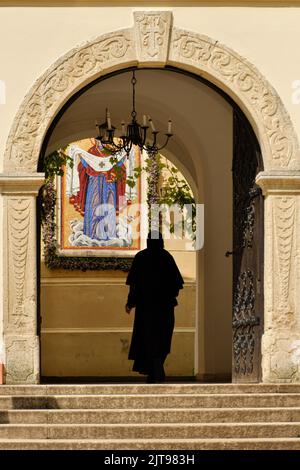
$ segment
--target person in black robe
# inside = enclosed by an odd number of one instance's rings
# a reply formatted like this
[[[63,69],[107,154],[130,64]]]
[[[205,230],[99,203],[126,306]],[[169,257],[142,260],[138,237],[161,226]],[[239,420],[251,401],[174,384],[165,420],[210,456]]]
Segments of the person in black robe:
[[[159,232],[152,232],[148,234],[147,248],[137,253],[134,259],[129,273],[126,282],[130,287],[126,308],[128,315],[135,306],[135,317],[128,359],[134,360],[133,371],[149,376],[147,382],[154,383],[165,381],[164,362],[171,349],[171,343],[174,326],[174,307],[178,304],[176,298],[183,287],[184,281],[172,255],[164,249],[164,244],[162,236]]]

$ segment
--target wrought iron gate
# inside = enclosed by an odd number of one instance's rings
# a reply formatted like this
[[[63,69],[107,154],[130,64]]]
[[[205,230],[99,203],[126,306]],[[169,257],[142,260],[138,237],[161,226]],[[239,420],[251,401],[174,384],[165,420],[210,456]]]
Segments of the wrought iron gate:
[[[263,251],[264,247],[263,230],[263,197],[260,189],[255,183],[255,177],[262,168],[262,159],[259,145],[255,135],[248,121],[240,110],[234,110],[233,133],[233,164],[232,168],[233,180],[233,251],[226,254],[233,256],[233,280],[232,351],[232,382],[259,382],[261,377],[261,337],[263,330]]]

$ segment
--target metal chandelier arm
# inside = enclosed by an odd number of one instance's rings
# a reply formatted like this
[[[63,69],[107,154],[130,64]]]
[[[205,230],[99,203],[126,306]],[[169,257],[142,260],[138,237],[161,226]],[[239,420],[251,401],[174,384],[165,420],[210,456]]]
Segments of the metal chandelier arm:
[[[158,151],[162,149],[167,146],[168,143],[170,138],[174,135],[170,133],[166,133],[168,134],[165,134],[166,138],[165,144],[156,150],[158,150]]]
[[[114,142],[114,135],[116,128],[112,125],[110,113],[108,107],[106,110],[106,121],[100,125],[96,122],[96,126],[98,130],[98,137],[95,138],[100,141],[103,147],[109,146],[108,150],[112,153],[116,153],[124,150],[129,155],[133,145],[137,145],[140,149],[152,152],[156,152],[164,148],[173,134],[171,133],[172,121],[168,120],[168,132],[165,134],[167,138],[165,142],[161,147],[157,147],[157,134],[160,132],[156,130],[153,122],[150,116],[148,116],[149,125],[147,125],[147,116],[143,114],[143,123],[141,126],[137,120],[137,116],[135,100],[135,88],[137,81],[135,74],[135,70],[133,70],[131,82],[132,86],[132,104],[131,121],[127,124],[127,128],[125,131],[125,122],[122,120],[122,134],[120,137],[122,144],[118,144]],[[146,144],[148,127],[151,127],[153,139],[152,144]]]
[[[165,134],[166,138],[165,142],[161,147],[157,147],[156,142],[157,144],[157,134],[160,132],[156,131],[154,136],[154,139],[152,145],[147,145],[143,147],[144,149],[144,150],[152,152],[157,152],[163,149],[167,145],[169,140],[169,139],[174,135],[169,133]]]

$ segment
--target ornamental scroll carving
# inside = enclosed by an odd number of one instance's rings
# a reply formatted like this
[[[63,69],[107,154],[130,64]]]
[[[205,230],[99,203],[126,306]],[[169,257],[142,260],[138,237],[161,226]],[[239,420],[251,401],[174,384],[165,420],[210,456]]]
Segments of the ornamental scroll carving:
[[[291,122],[277,93],[252,64],[223,45],[204,36],[187,32],[174,27],[173,32],[170,57],[171,61],[190,63],[198,69],[205,71],[207,75],[212,77],[226,84],[228,88],[235,92],[252,114],[257,116],[257,123],[260,128],[261,137],[269,154],[269,162],[264,154],[265,170],[269,164],[270,168],[290,168],[299,167],[299,145]]]
[[[29,239],[30,227],[33,215],[31,212],[32,207],[30,198],[11,198],[8,202],[9,251],[8,250],[9,260],[9,270],[8,275],[12,289],[9,301],[12,305],[9,314],[9,330],[21,329],[32,323],[33,319],[31,309],[26,298],[26,273],[28,269]]]
[[[278,303],[276,302],[278,313],[288,314],[292,312],[292,308],[290,304],[290,289],[291,267],[292,259],[293,239],[295,223],[295,209],[296,203],[294,197],[284,196],[286,197],[276,197],[274,200],[274,204],[273,208],[274,212],[274,224],[276,236],[278,265],[279,292]]]
[[[192,67],[194,72],[206,77],[237,99],[255,122],[263,153],[265,171],[279,168],[300,169],[300,156],[297,138],[289,117],[277,93],[255,67],[245,59],[218,42],[199,34],[178,29],[171,26],[172,13],[167,11],[147,12],[134,12],[135,27],[104,35],[69,52],[48,69],[45,73],[34,85],[25,98],[14,121],[7,143],[4,164],[5,171],[14,172],[35,172],[44,134],[62,105],[76,91],[102,74],[134,64],[144,65],[148,62],[159,68],[169,64],[185,69]]]
[[[114,34],[104,35],[96,40],[72,51],[51,67],[36,84],[25,99],[15,119],[7,144],[5,166],[16,171],[36,171],[38,158],[44,132],[50,123],[62,103],[82,84],[97,77],[103,69],[108,69],[115,63],[122,63],[133,60],[132,41],[130,31],[124,30]]]

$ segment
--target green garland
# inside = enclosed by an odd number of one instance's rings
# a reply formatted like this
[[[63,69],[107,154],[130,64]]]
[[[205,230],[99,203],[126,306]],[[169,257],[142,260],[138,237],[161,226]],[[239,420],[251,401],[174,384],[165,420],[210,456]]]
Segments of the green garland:
[[[163,186],[164,191],[162,196],[158,196],[158,205],[168,205],[166,206],[178,205],[183,213],[184,206],[188,205],[192,207],[192,212],[186,220],[181,222],[183,228],[185,223],[187,227],[193,234],[193,238],[195,241],[196,233],[196,203],[190,187],[186,181],[178,176],[179,170],[174,166],[169,164],[167,161],[163,162],[163,155],[157,155],[160,175],[164,169],[167,174],[168,172],[168,177]],[[175,228],[172,224],[169,232],[174,233]]]
[[[42,200],[42,221],[45,265],[50,269],[63,269],[87,271],[88,270],[120,270],[126,272],[130,269],[132,262],[132,258],[124,257],[76,257],[57,255],[57,249],[55,213],[57,196],[54,181],[56,175],[63,176],[63,171],[62,167],[67,163],[71,164],[71,159],[62,150],[54,152],[44,160],[45,182],[41,190]]]

